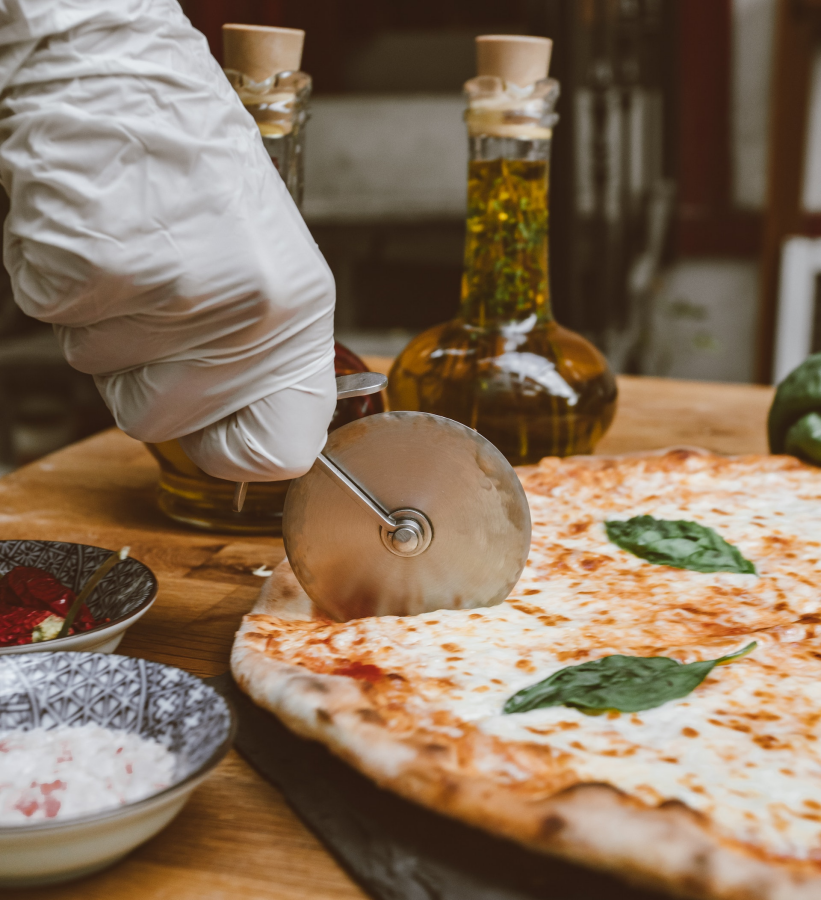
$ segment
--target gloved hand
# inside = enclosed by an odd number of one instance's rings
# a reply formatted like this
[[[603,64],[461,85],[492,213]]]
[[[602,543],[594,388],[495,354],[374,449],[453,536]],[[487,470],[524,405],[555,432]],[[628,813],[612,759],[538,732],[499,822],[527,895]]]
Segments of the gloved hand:
[[[175,0],[0,0],[0,178],[10,197],[11,211],[5,224],[4,251],[17,303],[31,316],[52,323],[69,364],[93,376],[118,425],[131,436],[150,443],[179,438],[188,456],[210,475],[236,480],[271,481],[306,472],[322,447],[335,404],[333,333],[334,284],[329,270],[262,145],[258,129]]]

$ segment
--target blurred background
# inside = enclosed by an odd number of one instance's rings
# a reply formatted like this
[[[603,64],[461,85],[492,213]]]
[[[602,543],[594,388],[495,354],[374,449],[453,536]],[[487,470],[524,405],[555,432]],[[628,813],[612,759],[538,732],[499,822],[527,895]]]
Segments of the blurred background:
[[[461,87],[475,72],[473,38],[482,33],[542,34],[555,40],[551,75],[562,83],[551,176],[551,283],[556,319],[594,340],[618,372],[704,380],[770,383],[821,346],[818,294],[821,254],[821,0],[374,0],[182,0],[185,11],[221,60],[221,25],[227,21],[303,28],[307,33],[302,67],[315,80],[306,150],[304,215],[337,280],[337,337],[358,354],[395,355],[419,330],[452,317],[458,307],[463,248],[467,155]],[[91,380],[63,363],[49,327],[25,317],[15,308],[4,270],[0,277],[0,471],[6,471],[111,424]]]

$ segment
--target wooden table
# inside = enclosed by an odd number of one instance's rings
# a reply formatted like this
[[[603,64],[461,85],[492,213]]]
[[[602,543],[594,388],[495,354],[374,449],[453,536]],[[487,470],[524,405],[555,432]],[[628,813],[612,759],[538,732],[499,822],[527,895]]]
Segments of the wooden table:
[[[0,480],[0,538],[39,538],[82,542],[114,548],[129,544],[133,555],[152,568],[160,580],[159,598],[148,614],[130,629],[118,652],[174,664],[204,677],[226,671],[233,636],[242,616],[253,604],[262,581],[252,571],[261,565],[275,566],[285,554],[280,539],[242,538],[186,530],[167,521],[155,508],[156,464],[141,444],[113,429],[55,453]],[[284,802],[279,793],[232,751],[168,829],[110,870],[66,887],[4,893],[5,898],[77,900],[240,900],[244,898],[340,900],[365,897]],[[677,445],[695,445],[726,453],[766,452],[765,419],[772,396],[771,388],[621,377],[619,410],[612,428],[597,452],[618,453]],[[387,360],[370,360],[374,368],[384,369]]]

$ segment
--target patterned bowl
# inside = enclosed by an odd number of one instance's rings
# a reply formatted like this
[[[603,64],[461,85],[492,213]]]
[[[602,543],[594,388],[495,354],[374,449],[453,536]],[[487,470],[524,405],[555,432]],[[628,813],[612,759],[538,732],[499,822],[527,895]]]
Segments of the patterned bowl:
[[[149,568],[135,559],[128,558],[116,565],[99,583],[89,599],[88,606],[95,618],[110,619],[106,623],[88,631],[53,640],[31,644],[0,647],[0,655],[62,650],[79,650],[111,653],[117,648],[126,630],[150,608],[157,596],[157,579]],[[36,540],[0,540],[0,578],[17,565],[39,567],[51,574],[77,594],[90,576],[112,551],[97,547],[63,542]]]
[[[13,826],[0,826],[0,887],[48,884],[80,877],[112,864],[167,825],[231,746],[235,730],[235,715],[225,700],[202,680],[175,667],[123,656],[76,652],[53,652],[34,655],[20,654],[0,658],[0,731],[93,723],[154,738],[178,755],[172,785],[140,800],[84,816]]]

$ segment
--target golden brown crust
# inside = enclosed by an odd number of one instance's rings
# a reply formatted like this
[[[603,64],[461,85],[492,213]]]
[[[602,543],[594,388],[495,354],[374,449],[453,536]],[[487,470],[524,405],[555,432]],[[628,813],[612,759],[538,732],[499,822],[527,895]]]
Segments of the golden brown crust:
[[[423,805],[538,850],[610,872],[641,885],[700,900],[807,900],[821,896],[821,872],[817,863],[777,857],[721,834],[710,820],[677,801],[651,805],[605,784],[584,783],[573,770],[573,760],[543,745],[506,742],[439,713],[433,715],[415,700],[419,685],[384,676],[364,652],[345,669],[329,664],[322,624],[300,628],[298,620],[318,618],[285,561],[265,587],[260,603],[244,621],[234,646],[232,668],[240,687],[302,737],[316,739],[382,786]],[[548,460],[521,473],[529,494],[547,494],[569,479],[617,482],[633,465],[657,472],[676,471],[696,454],[689,450],[613,461],[588,457],[562,461]],[[739,464],[774,472],[792,472],[803,465],[788,457],[752,457],[733,460],[699,454],[699,464],[718,471]],[[784,640],[799,640],[814,624],[783,625]],[[528,780],[505,779],[504,773],[512,764],[532,773]],[[284,652],[282,641],[295,640],[299,652]],[[372,679],[368,672],[352,673],[355,666],[378,672]]]

